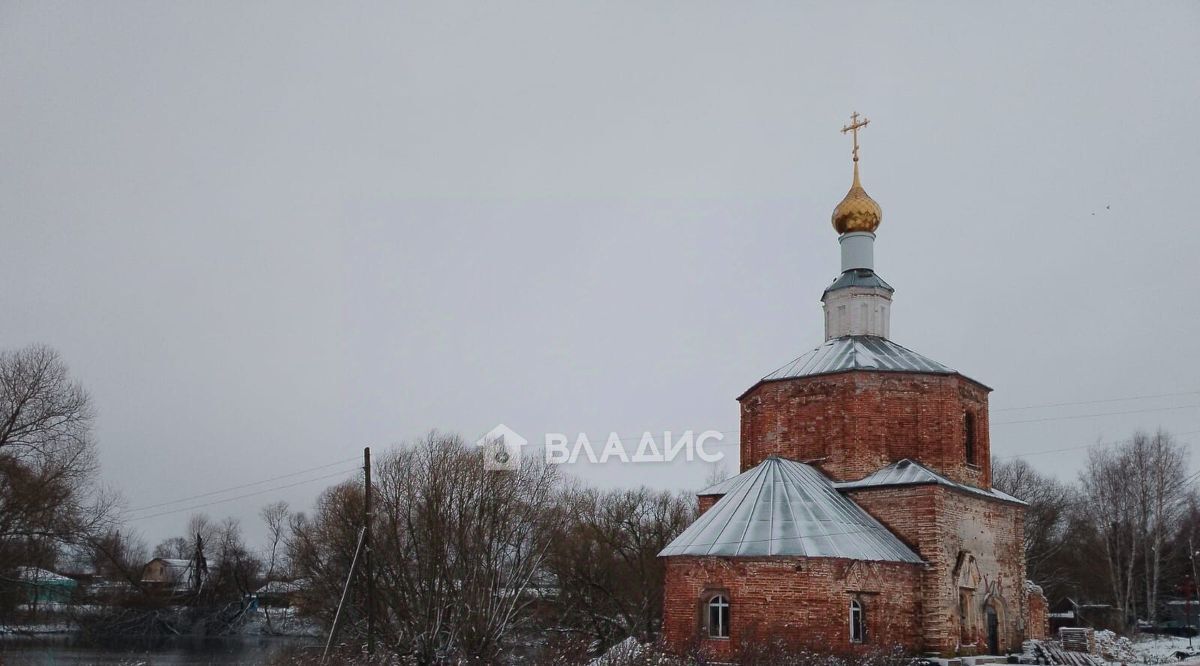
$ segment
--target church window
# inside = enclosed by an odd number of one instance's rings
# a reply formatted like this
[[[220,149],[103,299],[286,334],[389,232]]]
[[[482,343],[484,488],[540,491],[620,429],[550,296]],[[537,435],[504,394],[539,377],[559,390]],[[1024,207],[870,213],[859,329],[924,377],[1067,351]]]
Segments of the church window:
[[[721,594],[717,594],[708,600],[706,611],[706,621],[708,636],[712,638],[729,638],[730,604],[728,598]]]
[[[968,411],[964,413],[964,426],[965,458],[967,463],[973,465],[977,465],[975,414]]]
[[[850,604],[849,616],[850,624],[850,640],[854,643],[861,643],[865,642],[866,630],[865,616],[863,604],[857,599],[851,599]]]

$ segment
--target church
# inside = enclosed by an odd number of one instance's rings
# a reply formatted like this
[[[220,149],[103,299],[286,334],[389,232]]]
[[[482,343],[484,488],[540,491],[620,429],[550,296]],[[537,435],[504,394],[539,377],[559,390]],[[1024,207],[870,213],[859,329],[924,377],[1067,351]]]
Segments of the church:
[[[699,492],[699,518],[661,552],[666,570],[662,637],[677,653],[699,648],[718,658],[733,656],[747,643],[773,641],[836,654],[899,647],[910,653],[946,656],[1000,654],[1020,650],[1022,640],[1046,635],[1046,603],[1037,587],[1026,581],[1023,536],[1024,502],[991,486],[988,386],[892,341],[889,323],[894,289],[874,271],[874,244],[883,211],[860,184],[858,133],[869,121],[855,113],[843,131],[853,136],[853,178],[850,190],[831,215],[841,251],[841,273],[823,292],[825,343],[762,378],[740,396],[740,474]]]

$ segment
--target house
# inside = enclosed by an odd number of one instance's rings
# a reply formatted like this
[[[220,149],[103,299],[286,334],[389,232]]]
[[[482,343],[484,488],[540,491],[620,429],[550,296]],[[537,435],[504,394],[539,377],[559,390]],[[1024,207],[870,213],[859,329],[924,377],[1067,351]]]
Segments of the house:
[[[855,132],[852,187],[832,215],[841,251],[841,273],[823,292],[825,342],[756,382],[738,398],[741,414],[741,474],[698,493],[700,517],[660,553],[666,565],[663,632],[666,643],[679,653],[698,646],[719,659],[733,657],[746,642],[775,641],[825,652],[859,653],[880,647],[947,656],[1019,652],[1023,640],[1047,635],[1045,604],[1038,587],[1027,584],[1023,539],[1024,502],[992,487],[987,385],[891,340],[890,319],[894,289],[874,271],[874,245],[883,210],[864,190],[859,176],[857,131],[867,124],[856,116],[844,131]]]
[[[142,571],[141,582],[153,588],[163,589],[178,592],[188,591],[198,588],[203,581],[207,579],[207,567],[202,559],[198,572],[191,559],[162,558],[155,558],[146,564]]]
[[[60,603],[69,603],[78,586],[77,581],[71,578],[37,567],[19,567],[17,571],[18,587],[25,602],[31,604]]]

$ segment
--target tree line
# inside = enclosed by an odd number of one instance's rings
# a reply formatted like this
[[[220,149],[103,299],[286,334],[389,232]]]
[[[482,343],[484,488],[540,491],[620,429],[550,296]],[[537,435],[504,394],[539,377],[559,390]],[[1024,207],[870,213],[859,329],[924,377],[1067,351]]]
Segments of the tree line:
[[[1025,542],[1028,578],[1041,585],[1051,603],[1068,598],[1081,603],[1110,604],[1126,627],[1132,629],[1139,620],[1153,627],[1162,621],[1165,602],[1191,595],[1197,578],[1196,556],[1200,556],[1200,498],[1197,493],[1196,474],[1188,474],[1188,447],[1169,433],[1161,430],[1153,433],[1139,431],[1125,441],[1089,447],[1083,467],[1074,480],[1063,481],[1041,471],[1024,458],[993,459],[993,486],[1028,502],[1025,520]]]

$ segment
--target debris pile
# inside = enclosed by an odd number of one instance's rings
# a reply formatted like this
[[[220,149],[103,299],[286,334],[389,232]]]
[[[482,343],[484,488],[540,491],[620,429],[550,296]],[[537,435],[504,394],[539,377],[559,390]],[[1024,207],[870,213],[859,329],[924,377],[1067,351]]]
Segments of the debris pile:
[[[1133,646],[1133,642],[1129,638],[1120,636],[1109,630],[1095,631],[1094,639],[1097,652],[1101,657],[1107,661],[1127,664],[1141,661]]]
[[[1083,652],[1064,650],[1057,641],[1035,640],[1027,640],[1024,645],[1024,652],[1021,662],[1054,666],[1104,666],[1104,662],[1091,654]]]

